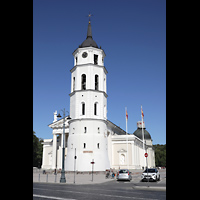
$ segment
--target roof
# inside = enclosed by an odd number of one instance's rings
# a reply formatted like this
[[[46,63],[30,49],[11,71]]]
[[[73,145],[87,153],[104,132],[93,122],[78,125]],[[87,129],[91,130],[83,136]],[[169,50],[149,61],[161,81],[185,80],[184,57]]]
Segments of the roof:
[[[138,128],[133,134],[142,140],[143,139],[142,134],[142,128]],[[151,139],[150,133],[144,128],[144,139],[148,139],[146,140]]]
[[[94,40],[93,40],[92,36],[92,32],[90,20],[89,22],[87,31],[87,35],[86,40],[84,40],[82,44],[79,46],[80,48],[85,47],[93,47],[98,48],[98,46]]]
[[[124,130],[109,120],[107,118],[108,126],[109,124],[110,128],[113,128],[116,133],[116,134],[121,135],[125,135],[126,133]],[[129,135],[129,134],[128,133],[128,135]]]

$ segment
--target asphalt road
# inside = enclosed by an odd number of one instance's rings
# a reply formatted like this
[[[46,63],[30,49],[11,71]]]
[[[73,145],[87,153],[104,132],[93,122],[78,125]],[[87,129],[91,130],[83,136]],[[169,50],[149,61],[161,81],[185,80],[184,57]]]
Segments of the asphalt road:
[[[164,184],[162,183],[135,183],[133,182],[119,181],[114,180],[109,182],[98,184],[79,185],[67,184],[40,183],[33,183],[33,199],[36,200],[52,199],[63,200],[68,200],[72,199],[81,200],[87,199],[88,200],[96,200],[105,199],[113,200],[128,199],[138,199],[138,200],[142,199],[153,200],[153,199],[157,200],[166,199],[166,191],[146,190],[136,189],[132,187],[135,185],[144,185],[151,184],[152,186],[156,184]]]

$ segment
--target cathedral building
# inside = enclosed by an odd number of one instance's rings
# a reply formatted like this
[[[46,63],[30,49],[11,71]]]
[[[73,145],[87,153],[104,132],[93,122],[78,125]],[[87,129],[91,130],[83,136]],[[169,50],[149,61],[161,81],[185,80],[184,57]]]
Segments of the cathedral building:
[[[74,171],[74,157],[77,156],[76,163],[76,171],[91,171],[91,162],[94,161],[94,171],[104,171],[111,168],[116,169],[128,168],[129,169],[141,169],[146,167],[146,159],[143,153],[148,152],[148,167],[155,167],[155,156],[151,137],[148,131],[146,131],[145,124],[143,125],[145,145],[145,151],[143,148],[142,132],[141,121],[137,122],[137,130],[132,134],[128,134],[122,129],[107,119],[107,75],[108,71],[104,65],[104,59],[106,55],[103,49],[101,49],[93,39],[92,34],[91,24],[89,20],[86,38],[73,53],[74,59],[74,67],[70,70],[71,74],[71,93],[69,94],[70,98],[70,119],[65,116],[65,126],[64,145],[63,142],[63,119],[58,120],[57,115],[57,111],[54,112],[54,118],[53,123],[49,124],[49,127],[52,128],[53,139],[44,139],[43,146],[43,150],[42,169],[62,169],[62,146],[65,145],[65,171]]]

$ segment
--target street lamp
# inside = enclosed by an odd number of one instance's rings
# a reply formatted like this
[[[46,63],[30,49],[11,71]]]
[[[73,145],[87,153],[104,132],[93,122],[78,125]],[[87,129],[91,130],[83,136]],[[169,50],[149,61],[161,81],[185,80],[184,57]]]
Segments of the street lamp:
[[[63,149],[62,154],[62,158],[63,156],[62,163],[62,167],[61,174],[60,183],[64,183],[66,182],[65,173],[64,165],[65,151],[65,144],[64,146],[65,136],[64,138],[65,132],[65,108],[62,110],[61,110],[63,113],[63,146],[62,151]],[[68,111],[67,110],[66,112],[68,112],[68,116],[67,119],[69,120],[71,119]],[[56,116],[59,118],[61,118],[60,111],[59,114]]]

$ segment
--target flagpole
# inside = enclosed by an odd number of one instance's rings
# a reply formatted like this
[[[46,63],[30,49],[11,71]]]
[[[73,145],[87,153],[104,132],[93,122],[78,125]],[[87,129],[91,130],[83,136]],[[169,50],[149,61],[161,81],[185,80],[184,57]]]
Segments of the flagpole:
[[[143,115],[142,104],[141,106],[141,110],[142,124],[142,130],[143,144],[143,149],[145,155],[144,141],[144,136],[143,123]],[[143,154],[144,158],[144,170],[145,168],[145,156]]]
[[[128,120],[127,107],[125,107],[126,117],[126,136],[127,150],[127,169],[129,169],[129,161],[128,148],[128,136],[127,132],[128,134],[128,129],[127,122]]]

